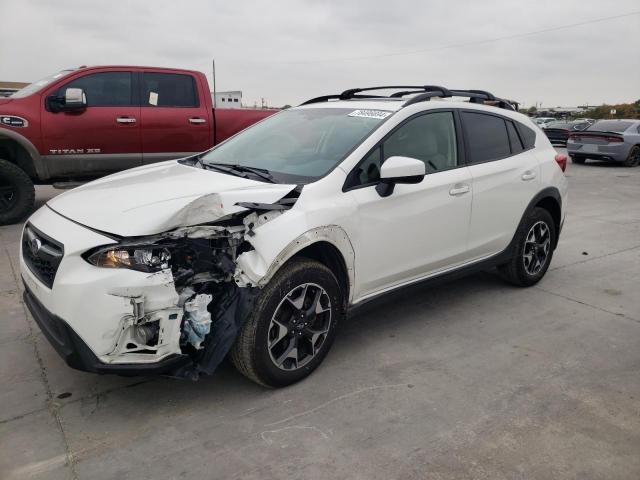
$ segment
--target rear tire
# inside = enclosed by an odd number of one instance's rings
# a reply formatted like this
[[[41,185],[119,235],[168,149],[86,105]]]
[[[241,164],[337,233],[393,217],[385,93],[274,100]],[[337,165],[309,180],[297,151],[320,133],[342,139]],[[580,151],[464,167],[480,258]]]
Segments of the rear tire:
[[[584,164],[586,159],[583,157],[579,157],[574,155],[570,155],[572,163],[580,164]]]
[[[0,225],[6,225],[14,223],[24,218],[33,208],[35,197],[35,192],[34,185],[29,175],[16,165],[8,161],[0,159]]]
[[[637,146],[632,147],[626,160],[623,162],[624,166],[629,167],[634,167],[639,165],[640,163],[640,146],[636,145]]]
[[[525,287],[534,285],[544,276],[550,264],[555,246],[556,232],[555,224],[551,215],[547,210],[537,207],[524,218],[515,235],[516,243],[511,260],[507,263],[498,267],[498,271],[503,279],[516,286]]]
[[[300,259],[291,262],[283,267],[260,292],[251,315],[235,341],[230,353],[231,360],[238,371],[251,380],[266,387],[283,387],[302,380],[317,368],[328,352],[335,338],[337,324],[344,314],[342,293],[336,277],[326,266],[314,260]]]

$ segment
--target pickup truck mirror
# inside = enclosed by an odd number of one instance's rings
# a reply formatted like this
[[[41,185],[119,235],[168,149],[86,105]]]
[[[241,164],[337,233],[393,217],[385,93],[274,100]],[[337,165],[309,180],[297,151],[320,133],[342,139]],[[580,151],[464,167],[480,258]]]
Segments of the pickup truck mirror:
[[[67,88],[65,91],[64,96],[55,95],[51,95],[46,98],[46,105],[48,110],[54,113],[65,111],[77,111],[85,109],[87,106],[86,96],[82,88]]]
[[[87,105],[86,96],[82,88],[68,88],[65,90],[64,101],[62,108],[64,110],[73,110],[84,109]]]
[[[393,192],[395,184],[403,183],[404,184],[411,184],[420,183],[423,179],[426,173],[425,163],[421,160],[408,157],[398,156],[391,156],[382,165],[380,171],[380,183],[376,186],[376,190],[381,197],[390,196]]]

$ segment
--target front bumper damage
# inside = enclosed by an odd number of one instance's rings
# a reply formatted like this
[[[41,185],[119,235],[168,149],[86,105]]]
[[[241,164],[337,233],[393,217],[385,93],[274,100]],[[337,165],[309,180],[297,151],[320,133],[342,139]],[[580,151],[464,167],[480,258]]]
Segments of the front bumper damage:
[[[70,367],[96,373],[112,373],[129,376],[159,374],[196,380],[202,374],[211,374],[224,359],[248,317],[262,286],[255,274],[247,275],[238,260],[243,254],[256,253],[250,242],[255,230],[265,223],[281,215],[294,204],[300,190],[296,189],[275,204],[245,204],[246,211],[217,219],[210,224],[177,228],[157,235],[119,239],[116,246],[133,248],[137,245],[154,245],[171,251],[170,267],[154,273],[96,267],[85,260],[88,247],[98,247],[97,240],[74,245],[82,227],[69,222],[51,211],[32,217],[38,229],[51,231],[62,230],[69,231],[68,245],[51,289],[44,288],[21,254],[21,270],[25,285],[24,299],[34,318],[46,337]],[[50,227],[56,222],[64,222],[62,229]]]

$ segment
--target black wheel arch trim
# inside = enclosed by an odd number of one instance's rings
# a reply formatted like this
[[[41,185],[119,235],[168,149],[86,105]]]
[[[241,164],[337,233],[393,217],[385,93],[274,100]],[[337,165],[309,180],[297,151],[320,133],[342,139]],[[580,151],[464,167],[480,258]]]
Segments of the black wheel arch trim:
[[[31,159],[32,164],[38,180],[44,180],[49,178],[48,170],[42,157],[31,141],[22,135],[9,129],[1,128],[0,131],[0,138],[7,138],[14,141],[26,151]]]
[[[560,215],[557,225],[555,225],[556,229],[553,247],[555,249],[557,245],[563,221],[562,214],[563,207],[562,202],[562,197],[559,191],[556,187],[546,187],[535,195],[529,203],[522,216],[518,226],[519,228],[527,215],[532,212],[535,207],[543,200],[550,198],[556,201],[559,207]],[[515,234],[509,246],[510,247],[515,244],[516,239]]]

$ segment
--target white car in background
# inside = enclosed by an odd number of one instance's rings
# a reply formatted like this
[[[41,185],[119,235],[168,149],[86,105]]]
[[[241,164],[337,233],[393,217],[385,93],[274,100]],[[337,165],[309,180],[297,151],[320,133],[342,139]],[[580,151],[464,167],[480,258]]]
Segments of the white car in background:
[[[557,155],[545,135],[507,102],[481,90],[451,91],[443,87],[410,86],[347,90],[341,94],[316,98],[266,119],[203,154],[129,170],[89,183],[50,200],[27,221],[21,243],[21,272],[25,285],[25,301],[45,335],[70,366],[91,372],[136,375],[155,373],[190,378],[211,373],[228,353],[239,371],[260,384],[277,388],[303,379],[323,361],[349,308],[380,295],[417,282],[494,267],[511,283],[527,287],[539,281],[548,269],[564,221],[567,193],[566,156]],[[395,92],[381,98],[379,91]],[[462,97],[470,101],[441,100]]]
[[[538,117],[533,119],[534,123],[541,128],[544,128],[551,123],[557,122],[558,121],[556,118],[552,117]]]

